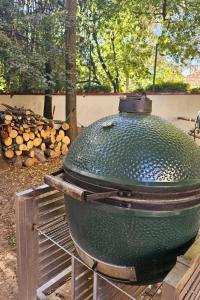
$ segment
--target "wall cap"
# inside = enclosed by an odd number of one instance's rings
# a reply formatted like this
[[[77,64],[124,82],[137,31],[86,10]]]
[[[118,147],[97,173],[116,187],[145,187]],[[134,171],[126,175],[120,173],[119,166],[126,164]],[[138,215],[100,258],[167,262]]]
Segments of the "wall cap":
[[[132,95],[138,95],[138,93],[81,93],[77,92],[77,96],[115,96]],[[148,92],[150,93],[146,93],[146,95],[200,95],[200,92],[193,92],[195,93],[189,92]],[[25,95],[36,96],[44,96],[44,94],[42,93],[19,93],[15,94],[5,93],[0,93],[0,96],[9,95],[10,95],[11,98],[15,96]],[[66,94],[64,93],[54,93],[53,96],[63,96]]]

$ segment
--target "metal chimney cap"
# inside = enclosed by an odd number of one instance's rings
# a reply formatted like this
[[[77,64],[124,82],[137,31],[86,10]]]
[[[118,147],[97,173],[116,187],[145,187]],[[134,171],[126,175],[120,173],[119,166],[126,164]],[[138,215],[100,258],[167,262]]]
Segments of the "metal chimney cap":
[[[151,100],[144,95],[128,95],[125,97],[121,97],[120,99],[119,108],[119,112],[134,113],[151,113],[152,111],[152,100]]]

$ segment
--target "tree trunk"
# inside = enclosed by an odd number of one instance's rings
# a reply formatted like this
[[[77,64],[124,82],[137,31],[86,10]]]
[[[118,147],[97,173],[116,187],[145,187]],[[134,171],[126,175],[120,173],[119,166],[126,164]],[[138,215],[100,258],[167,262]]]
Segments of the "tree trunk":
[[[45,118],[49,119],[53,119],[52,108],[52,91],[50,87],[46,90],[45,91],[44,108],[44,112],[43,114]],[[45,64],[46,78],[48,82],[50,79],[50,75],[52,71],[52,70],[50,62],[46,62]]]
[[[129,86],[130,82],[128,76],[126,79],[126,93],[130,92],[129,91]]]
[[[115,79],[114,79],[107,66],[105,63],[104,59],[102,55],[98,39],[97,34],[97,32],[95,28],[96,22],[94,18],[93,19],[93,31],[92,35],[93,33],[93,38],[95,42],[96,46],[96,48],[99,60],[103,69],[105,72],[113,87],[114,92],[117,92],[117,83]]]
[[[111,38],[111,41],[113,53],[113,57],[115,68],[116,75],[115,82],[115,87],[114,85],[115,92],[117,92],[118,94],[119,90],[119,71],[118,67],[117,58],[115,46],[115,38],[114,33]]]
[[[66,9],[65,32],[66,57],[66,121],[69,123],[70,127],[69,131],[69,135],[72,142],[76,138],[77,134],[77,123],[76,100],[76,18],[77,4],[77,0],[65,0]]]

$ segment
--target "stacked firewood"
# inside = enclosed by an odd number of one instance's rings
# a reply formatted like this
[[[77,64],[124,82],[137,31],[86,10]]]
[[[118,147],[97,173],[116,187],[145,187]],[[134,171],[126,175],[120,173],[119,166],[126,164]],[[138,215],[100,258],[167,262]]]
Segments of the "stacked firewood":
[[[12,106],[5,104],[1,104],[5,109],[0,111],[0,128],[1,146],[1,150],[6,158],[15,161],[21,162],[24,166],[31,166],[38,161],[45,161],[47,157],[54,158],[62,155],[66,155],[68,151],[68,147],[70,143],[70,140],[67,133],[69,126],[66,122],[49,120],[35,113],[31,110],[23,108],[12,107]]]

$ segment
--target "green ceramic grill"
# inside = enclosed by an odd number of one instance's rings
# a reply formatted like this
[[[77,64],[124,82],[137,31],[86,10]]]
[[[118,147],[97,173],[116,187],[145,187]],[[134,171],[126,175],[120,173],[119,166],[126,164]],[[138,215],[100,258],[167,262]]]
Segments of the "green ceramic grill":
[[[78,253],[83,261],[92,269],[104,275],[120,281],[136,284],[153,283],[161,281],[175,264],[177,256],[182,255],[192,243],[197,235],[200,225],[200,149],[191,138],[168,122],[156,116],[151,115],[152,102],[145,96],[130,96],[120,99],[119,114],[106,117],[92,124],[73,143],[64,162],[65,179],[67,188],[65,192],[65,199],[69,217],[71,235]]]

